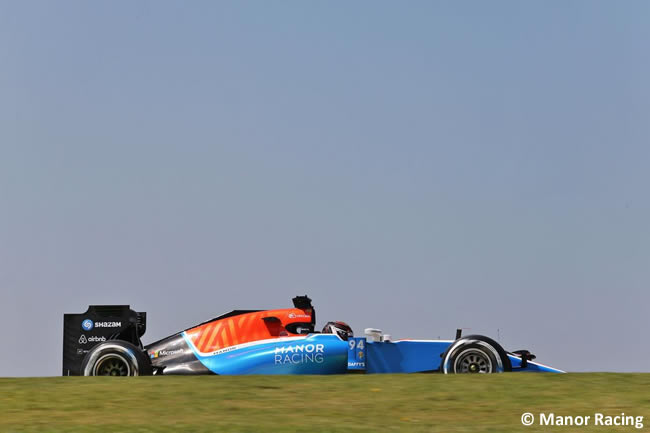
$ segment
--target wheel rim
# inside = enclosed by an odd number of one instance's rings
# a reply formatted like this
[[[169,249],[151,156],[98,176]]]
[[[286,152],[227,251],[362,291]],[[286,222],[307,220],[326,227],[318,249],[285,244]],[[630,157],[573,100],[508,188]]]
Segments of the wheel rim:
[[[94,373],[95,376],[129,376],[131,372],[131,369],[126,359],[117,354],[107,354],[100,358],[95,364]]]
[[[489,356],[483,351],[476,349],[469,349],[462,352],[458,357],[454,367],[456,373],[484,374],[493,372],[493,365]]]

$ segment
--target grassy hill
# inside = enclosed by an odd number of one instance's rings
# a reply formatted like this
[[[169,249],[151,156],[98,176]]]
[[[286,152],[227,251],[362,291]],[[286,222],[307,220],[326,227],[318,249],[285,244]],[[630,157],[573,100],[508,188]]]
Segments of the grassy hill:
[[[509,374],[485,376],[423,374],[405,375],[289,376],[92,378],[69,377],[61,378],[0,378],[0,432],[313,432],[427,432],[604,431],[650,431],[650,374]],[[539,412],[567,415],[593,415],[596,411],[609,415],[625,415],[645,416],[643,430],[631,426],[610,428],[601,426],[563,427],[522,426],[521,419],[522,412],[531,412],[538,418]]]

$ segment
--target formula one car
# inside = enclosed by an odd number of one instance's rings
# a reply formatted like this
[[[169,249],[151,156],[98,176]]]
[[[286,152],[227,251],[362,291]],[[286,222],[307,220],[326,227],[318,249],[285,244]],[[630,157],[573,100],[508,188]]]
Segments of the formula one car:
[[[455,340],[393,340],[378,329],[365,329],[365,337],[354,337],[352,329],[343,322],[328,322],[321,332],[315,331],[316,315],[310,297],[298,296],[293,299],[294,308],[271,310],[235,310],[145,346],[140,341],[146,330],[146,313],[132,311],[128,305],[112,306],[90,306],[84,314],[64,314],[63,375],[107,376],[124,376],[172,374],[210,374],[229,375],[252,374],[313,374],[437,372],[446,373],[557,372],[563,371],[531,361],[536,357],[526,350],[507,352],[494,340],[480,335],[462,336],[458,330]]]

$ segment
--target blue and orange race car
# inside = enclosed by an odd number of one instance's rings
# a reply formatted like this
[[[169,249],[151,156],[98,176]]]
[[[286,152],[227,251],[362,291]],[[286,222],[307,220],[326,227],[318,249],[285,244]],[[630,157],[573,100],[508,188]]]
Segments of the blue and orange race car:
[[[306,296],[298,296],[293,299],[294,308],[270,310],[235,310],[145,346],[140,341],[146,330],[146,313],[132,311],[128,305],[106,306],[90,306],[84,314],[64,314],[63,375],[95,375],[124,376],[170,374],[210,374],[229,375],[252,374],[315,374],[439,372],[444,373],[563,372],[532,361],[536,357],[526,350],[507,352],[494,340],[480,335],[461,336],[459,331],[455,340],[392,340],[377,329],[366,329],[364,337],[355,337],[351,328],[343,322],[328,322],[320,333],[315,330],[316,314],[310,298]]]

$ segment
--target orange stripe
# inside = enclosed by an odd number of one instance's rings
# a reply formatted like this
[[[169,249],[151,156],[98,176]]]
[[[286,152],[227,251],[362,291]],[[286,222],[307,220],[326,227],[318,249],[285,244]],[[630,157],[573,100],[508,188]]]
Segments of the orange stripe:
[[[229,320],[229,327],[231,332],[232,340],[232,345],[234,345],[238,344],[238,337],[237,332],[235,328],[235,324],[233,319]]]
[[[247,330],[246,337],[248,341],[254,341],[258,339],[257,336],[258,329],[259,325],[259,319],[260,313],[256,313],[252,315],[250,324],[249,325]]]
[[[206,324],[201,330],[201,336],[198,341],[199,342],[195,344],[199,350],[203,351],[203,345],[214,325],[212,324]]]
[[[189,337],[193,344],[194,343],[196,346],[196,342],[198,334],[197,335],[196,331],[192,331],[188,332]]]
[[[228,335],[228,330],[225,326],[221,331],[220,335],[222,339],[222,342],[221,347],[230,347]]]
[[[251,316],[247,315],[239,320],[239,325],[237,330],[237,334],[238,338],[240,344],[245,343],[250,341],[249,337],[250,333],[250,327],[248,323]]]
[[[217,350],[216,349],[212,349],[213,347],[213,343],[215,340],[218,334],[218,332],[222,325],[222,323],[218,323],[214,328],[206,345],[207,351]]]
[[[242,338],[243,342],[247,342],[252,341],[251,336],[255,326],[255,320],[259,313],[252,313],[248,315],[247,320],[243,323],[245,323],[245,327],[240,331],[240,338]]]

